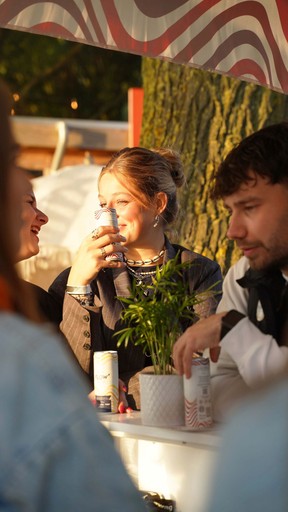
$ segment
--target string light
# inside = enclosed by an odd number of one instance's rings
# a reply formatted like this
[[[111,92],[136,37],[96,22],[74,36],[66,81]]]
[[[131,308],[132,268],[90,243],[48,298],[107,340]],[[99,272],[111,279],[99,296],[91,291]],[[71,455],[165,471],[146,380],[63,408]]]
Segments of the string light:
[[[78,108],[78,103],[76,99],[72,99],[70,104],[72,109],[75,110],[79,109]]]

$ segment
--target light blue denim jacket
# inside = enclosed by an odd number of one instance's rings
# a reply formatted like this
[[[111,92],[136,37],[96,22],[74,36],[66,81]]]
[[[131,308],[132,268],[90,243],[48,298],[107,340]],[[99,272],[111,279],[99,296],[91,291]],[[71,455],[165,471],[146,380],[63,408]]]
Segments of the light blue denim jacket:
[[[117,512],[144,512],[145,508],[141,498],[125,470],[108,431],[98,421],[96,412],[87,398],[88,389],[73,361],[59,339],[47,326],[41,327],[35,326],[14,314],[0,313],[0,343],[1,347],[0,376],[0,511],[53,512]]]
[[[209,505],[206,512],[287,512],[288,508],[288,406],[288,373],[285,378],[273,384],[271,383],[245,400],[231,411],[222,432],[222,445],[215,468],[215,473]]]

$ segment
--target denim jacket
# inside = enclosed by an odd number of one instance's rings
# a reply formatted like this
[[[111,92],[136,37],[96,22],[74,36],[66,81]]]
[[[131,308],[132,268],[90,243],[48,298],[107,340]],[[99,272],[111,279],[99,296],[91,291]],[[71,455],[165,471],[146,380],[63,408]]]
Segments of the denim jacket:
[[[1,348],[0,371],[0,444],[0,510],[12,512],[58,512],[62,511],[77,512],[110,512],[117,511],[144,512],[145,509],[139,494],[129,477],[115,449],[110,435],[97,418],[97,414],[87,398],[88,388],[71,356],[56,335],[52,334],[50,327],[46,326],[40,328],[14,314],[8,313],[0,313],[0,340]]]

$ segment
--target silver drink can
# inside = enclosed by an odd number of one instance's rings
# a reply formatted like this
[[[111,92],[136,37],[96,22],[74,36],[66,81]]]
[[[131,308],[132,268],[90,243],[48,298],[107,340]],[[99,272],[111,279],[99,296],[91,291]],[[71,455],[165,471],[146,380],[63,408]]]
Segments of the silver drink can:
[[[97,406],[100,412],[118,413],[119,390],[118,359],[118,355],[117,351],[100,351],[98,352],[94,352],[93,360],[94,366],[94,387],[96,402],[96,408]]]
[[[208,358],[201,357],[197,357],[192,359],[192,376],[188,379],[183,375],[185,410],[185,426],[195,430],[200,430],[211,427],[213,423],[212,412],[211,390],[210,379],[210,364]]]
[[[112,226],[118,228],[118,224],[116,208],[113,208],[104,207],[100,209],[95,211],[96,227],[97,228],[101,226]],[[111,254],[110,254],[104,258],[108,261],[123,261],[123,253],[121,252],[116,252]]]

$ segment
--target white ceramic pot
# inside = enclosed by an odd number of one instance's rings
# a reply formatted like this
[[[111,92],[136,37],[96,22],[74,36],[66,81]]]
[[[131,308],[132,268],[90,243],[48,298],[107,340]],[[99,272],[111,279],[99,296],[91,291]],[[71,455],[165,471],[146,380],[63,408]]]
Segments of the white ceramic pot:
[[[171,375],[157,375],[150,373],[140,373],[139,377],[140,381],[141,413],[142,424],[149,426],[170,427],[185,425],[184,412],[184,404],[183,377],[175,374]]]

